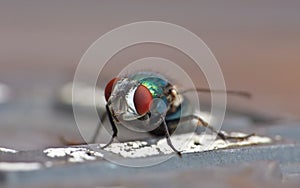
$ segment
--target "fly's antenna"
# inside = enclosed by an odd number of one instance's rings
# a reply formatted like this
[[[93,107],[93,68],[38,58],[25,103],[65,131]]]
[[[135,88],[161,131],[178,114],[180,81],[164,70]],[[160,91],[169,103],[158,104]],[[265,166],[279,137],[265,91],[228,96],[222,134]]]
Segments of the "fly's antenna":
[[[183,94],[189,92],[195,91],[199,93],[225,93],[229,95],[233,95],[247,98],[251,98],[251,94],[249,92],[243,91],[227,90],[226,91],[222,90],[212,90],[205,88],[191,88],[189,89],[183,90],[183,91],[179,93]]]

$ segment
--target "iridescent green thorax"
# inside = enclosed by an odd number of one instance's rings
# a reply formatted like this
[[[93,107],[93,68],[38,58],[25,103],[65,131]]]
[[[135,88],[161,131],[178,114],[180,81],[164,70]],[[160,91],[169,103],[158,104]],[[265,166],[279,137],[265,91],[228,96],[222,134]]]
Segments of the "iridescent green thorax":
[[[153,97],[153,98],[157,98],[161,97],[164,93],[164,89],[166,85],[165,81],[159,78],[146,78],[141,80],[140,79],[140,83],[146,87],[148,88],[151,93]]]
[[[137,80],[143,85],[148,88],[154,98],[162,98],[164,101],[166,97],[164,94],[164,90],[169,83],[168,82],[165,78],[160,75],[154,73],[140,72],[142,73],[138,73],[132,76],[131,78]]]

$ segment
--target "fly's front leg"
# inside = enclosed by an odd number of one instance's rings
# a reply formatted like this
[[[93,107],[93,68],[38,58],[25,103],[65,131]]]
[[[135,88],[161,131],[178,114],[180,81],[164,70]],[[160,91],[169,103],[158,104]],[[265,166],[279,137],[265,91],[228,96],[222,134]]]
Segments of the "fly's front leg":
[[[101,129],[101,127],[103,123],[106,119],[107,115],[107,113],[104,113],[101,117],[101,118],[98,124],[93,136],[90,141],[86,143],[86,142],[71,141],[66,139],[62,136],[59,137],[61,143],[63,143],[65,145],[83,145],[89,143],[95,143]]]
[[[102,127],[104,121],[106,120],[107,114],[108,113],[104,113],[101,117],[96,129],[93,136],[90,141],[89,143],[95,143],[98,136],[100,132],[101,128],[101,125]]]
[[[109,118],[110,124],[113,132],[112,136],[110,140],[107,144],[100,148],[103,149],[109,146],[113,141],[116,136],[117,138],[118,130],[115,124],[111,113],[109,107],[107,103],[106,108],[107,114]]]

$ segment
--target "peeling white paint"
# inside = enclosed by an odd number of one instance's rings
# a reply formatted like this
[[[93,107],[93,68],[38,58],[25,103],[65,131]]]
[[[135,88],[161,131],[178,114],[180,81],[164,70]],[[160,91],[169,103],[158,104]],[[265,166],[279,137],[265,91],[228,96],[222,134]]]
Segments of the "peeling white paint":
[[[202,151],[209,151],[217,149],[223,149],[233,147],[247,146],[252,145],[267,144],[272,142],[272,141],[269,137],[253,136],[249,137],[248,139],[242,140],[226,140],[218,139],[213,142],[211,142],[214,137],[215,136],[208,135],[204,136],[207,138],[200,137],[202,136],[197,135],[192,138],[192,141],[187,144],[187,148],[183,150],[183,153],[190,153]],[[246,136],[246,134],[242,133],[231,133],[230,136]],[[204,145],[206,144],[201,145],[197,145],[193,144],[196,142],[197,143],[212,143],[209,145]]]
[[[227,140],[225,141],[221,139],[216,139],[215,141],[215,136],[211,135],[198,135],[189,133],[189,134],[176,135],[172,136],[172,142],[174,146],[184,153],[192,153],[197,152],[208,151],[218,149],[222,149],[231,147],[235,147],[251,145],[255,145],[271,143],[273,141],[268,137],[252,136],[247,139],[243,140]],[[109,146],[105,150],[122,156],[123,157],[134,158],[151,156],[161,154],[169,154],[174,153],[168,144],[165,138],[159,140],[156,144],[148,145],[147,142],[135,141],[137,142],[118,143],[114,143]],[[231,133],[230,136],[244,136],[247,134],[241,133]]]
[[[4,152],[13,153],[17,153],[18,151],[11,149],[0,147],[0,152]]]
[[[96,160],[98,156],[99,157],[103,158],[103,154],[101,153],[92,151],[86,148],[80,148],[71,147],[67,148],[49,148],[43,151],[47,156],[52,158],[59,157],[67,157],[67,160],[70,162],[83,162],[89,160]]]
[[[28,171],[37,170],[41,168],[42,168],[42,164],[34,162],[27,162],[29,163],[23,162],[0,162],[0,170],[7,171]]]
[[[147,145],[147,142],[143,141],[137,141],[133,142],[119,143],[114,143],[112,144],[108,147],[105,150],[118,154],[119,154],[124,157],[136,158],[137,157],[144,157],[150,155],[157,155],[159,154],[159,150],[155,149],[158,147],[155,145]]]

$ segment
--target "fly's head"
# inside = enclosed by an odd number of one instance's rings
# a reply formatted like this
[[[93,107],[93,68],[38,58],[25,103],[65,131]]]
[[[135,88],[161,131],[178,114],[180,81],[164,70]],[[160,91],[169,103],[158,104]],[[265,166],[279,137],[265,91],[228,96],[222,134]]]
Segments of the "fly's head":
[[[160,93],[153,89],[154,88],[160,85],[155,83],[144,83],[138,80],[129,78],[113,78],[107,85],[105,89],[105,95],[110,112],[115,122],[123,125],[132,130],[141,132],[154,130],[156,128],[162,123],[163,119],[166,115],[170,107],[168,100],[164,92]],[[160,90],[164,91],[165,87]]]
[[[126,122],[136,120],[142,118],[147,119],[148,116],[150,116],[150,108],[153,98],[148,88],[140,84],[137,80],[133,80],[128,78],[113,78],[107,85],[105,89],[105,96],[109,106],[109,108],[116,122]]]

